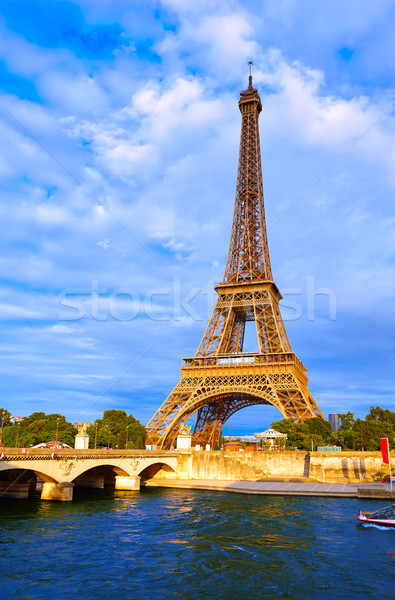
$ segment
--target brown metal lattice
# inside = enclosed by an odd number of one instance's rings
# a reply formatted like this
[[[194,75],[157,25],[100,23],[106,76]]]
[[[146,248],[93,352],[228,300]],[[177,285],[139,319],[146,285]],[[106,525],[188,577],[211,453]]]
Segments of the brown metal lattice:
[[[242,116],[241,134],[235,206],[230,244],[223,282],[215,288],[218,294],[216,305],[195,356],[183,360],[181,380],[147,425],[147,443],[166,449],[171,447],[181,426],[197,411],[197,418],[193,436],[193,443],[217,445],[223,425],[230,416],[240,409],[257,404],[269,404],[275,406],[285,418],[291,418],[298,422],[322,415],[307,387],[307,371],[291,349],[279,308],[280,293],[272,278],[265,219],[258,120],[262,107],[258,92],[252,85],[252,78],[250,74],[248,90],[241,92],[239,106]],[[259,352],[254,354],[243,353],[245,325],[248,320],[256,323]]]

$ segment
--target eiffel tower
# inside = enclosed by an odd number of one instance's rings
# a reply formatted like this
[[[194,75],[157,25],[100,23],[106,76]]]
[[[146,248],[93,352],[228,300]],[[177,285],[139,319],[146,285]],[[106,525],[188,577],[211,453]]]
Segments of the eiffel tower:
[[[218,297],[212,315],[195,356],[183,359],[181,380],[148,423],[146,443],[155,445],[161,449],[170,449],[182,425],[197,411],[197,416],[192,438],[194,444],[209,444],[212,448],[218,445],[222,427],[232,414],[245,407],[262,404],[275,406],[284,417],[300,422],[313,417],[323,417],[307,386],[307,370],[291,349],[279,308],[282,297],[273,279],[270,261],[265,220],[258,120],[262,107],[259,94],[253,86],[250,63],[249,87],[241,92],[239,104],[242,120],[235,205],[229,250],[223,281],[215,287]],[[246,321],[255,321],[259,349],[259,353],[243,353],[243,346]]]

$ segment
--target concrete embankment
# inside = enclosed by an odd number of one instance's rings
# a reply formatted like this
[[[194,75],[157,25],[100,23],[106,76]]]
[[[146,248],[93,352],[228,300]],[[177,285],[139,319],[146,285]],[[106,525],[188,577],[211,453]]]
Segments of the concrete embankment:
[[[395,499],[395,485],[392,493],[389,488],[389,484],[375,483],[327,483],[299,481],[231,481],[225,480],[219,481],[209,480],[153,479],[145,482],[142,486],[149,487],[162,487],[178,489],[211,490],[225,492],[256,495],[297,496],[340,497],[360,498]]]
[[[388,474],[388,465],[383,465],[380,452],[307,452],[303,451],[285,452],[226,452],[222,451],[200,452],[179,452],[177,474],[161,471],[154,475],[159,479],[181,479],[227,481],[250,480],[248,481],[266,480],[274,477],[284,479],[310,479],[323,483],[361,483],[378,481],[381,472]]]

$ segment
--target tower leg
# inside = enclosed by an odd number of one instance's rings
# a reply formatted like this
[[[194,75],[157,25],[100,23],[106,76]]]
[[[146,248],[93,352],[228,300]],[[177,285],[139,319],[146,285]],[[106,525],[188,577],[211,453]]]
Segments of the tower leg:
[[[210,444],[213,448],[218,444],[222,427],[232,414],[243,408],[261,404],[272,405],[277,408],[284,418],[291,418],[296,422],[302,422],[309,418],[322,416],[302,378],[302,374],[297,366],[292,364],[294,355],[290,354],[289,364],[270,365],[262,368],[259,355],[256,363],[237,364],[234,374],[229,374],[230,367],[219,359],[215,364],[211,362],[207,366],[208,375],[182,379],[172,393],[147,425],[147,443],[156,445],[163,449],[170,449],[181,426],[197,411],[197,420],[193,435],[193,442],[203,445]],[[216,366],[218,371],[218,376],[211,375]],[[215,358],[203,359],[216,362]],[[228,369],[228,374],[223,373],[223,369]]]

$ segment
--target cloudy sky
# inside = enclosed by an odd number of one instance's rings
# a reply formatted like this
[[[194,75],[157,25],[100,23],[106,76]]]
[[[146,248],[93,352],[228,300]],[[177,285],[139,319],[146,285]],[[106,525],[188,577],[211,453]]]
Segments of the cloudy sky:
[[[309,387],[323,413],[352,411],[363,417],[373,404],[395,410],[394,340],[395,246],[395,56],[394,47],[395,7],[392,1],[340,0],[145,0],[2,0],[0,22],[0,147],[2,252],[0,257],[1,405],[20,416],[39,410],[64,413],[71,421],[97,419],[105,408],[123,408],[145,424],[179,380],[181,358],[195,354],[215,299],[212,286],[222,279],[232,220],[240,128],[239,93],[247,84],[249,59],[254,61],[253,75],[264,105],[260,123],[266,213],[274,278],[284,297],[282,311],[291,345],[309,370]],[[264,429],[281,414],[265,406],[242,410],[231,418],[233,431],[246,433]],[[248,350],[255,350],[254,332],[248,332]]]

